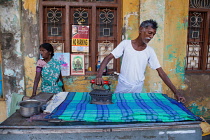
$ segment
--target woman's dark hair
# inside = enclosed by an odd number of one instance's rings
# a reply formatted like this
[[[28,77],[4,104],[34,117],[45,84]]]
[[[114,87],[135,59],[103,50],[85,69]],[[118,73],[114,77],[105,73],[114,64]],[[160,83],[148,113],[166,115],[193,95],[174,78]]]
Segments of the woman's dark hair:
[[[156,21],[151,19],[150,20],[146,20],[141,23],[140,27],[147,28],[148,27],[152,27],[153,29],[157,29],[158,27],[158,25]]]
[[[41,44],[39,48],[41,48],[41,47],[45,49],[49,52],[51,52],[51,57],[55,56],[54,55],[54,50],[53,46],[49,43],[45,43]]]

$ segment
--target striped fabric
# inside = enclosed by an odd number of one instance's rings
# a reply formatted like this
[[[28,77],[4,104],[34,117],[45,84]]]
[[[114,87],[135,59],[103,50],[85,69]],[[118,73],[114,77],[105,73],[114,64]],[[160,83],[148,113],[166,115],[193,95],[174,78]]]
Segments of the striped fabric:
[[[164,122],[187,121],[193,121],[200,120],[200,118],[196,116],[192,113],[182,104],[164,94],[158,93],[126,93],[122,94],[118,93],[113,94],[113,100],[114,104],[106,105],[100,105],[90,104],[90,96],[88,92],[69,92],[64,102],[59,105],[51,114],[46,117],[48,119],[60,119],[64,121],[75,121],[98,122]]]

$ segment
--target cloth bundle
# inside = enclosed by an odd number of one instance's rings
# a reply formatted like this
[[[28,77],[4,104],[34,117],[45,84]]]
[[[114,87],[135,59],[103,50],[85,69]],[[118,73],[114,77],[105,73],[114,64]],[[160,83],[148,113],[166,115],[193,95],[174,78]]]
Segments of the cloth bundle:
[[[68,92],[60,92],[56,94],[55,94],[50,101],[47,102],[47,105],[45,111],[44,109],[44,113],[52,113],[53,110],[58,106],[65,100],[67,95],[68,95]]]
[[[187,121],[193,121],[202,120],[196,116],[191,112],[182,104],[164,94],[158,93],[117,93],[113,94],[112,100],[115,104],[103,105],[90,104],[90,96],[88,92],[69,92],[66,98],[51,114],[46,117],[48,119],[59,119],[65,121],[75,121],[98,122],[164,122]]]

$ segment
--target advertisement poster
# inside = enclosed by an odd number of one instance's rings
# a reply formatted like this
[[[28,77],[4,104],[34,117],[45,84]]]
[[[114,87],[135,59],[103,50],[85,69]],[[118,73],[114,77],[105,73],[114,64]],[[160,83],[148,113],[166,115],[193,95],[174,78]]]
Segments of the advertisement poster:
[[[60,60],[61,64],[61,70],[62,76],[69,76],[70,74],[70,53],[54,53],[54,58],[58,60]]]
[[[85,75],[84,59],[84,54],[71,54],[71,75]]]
[[[89,52],[89,26],[79,25],[72,25],[72,52]]]

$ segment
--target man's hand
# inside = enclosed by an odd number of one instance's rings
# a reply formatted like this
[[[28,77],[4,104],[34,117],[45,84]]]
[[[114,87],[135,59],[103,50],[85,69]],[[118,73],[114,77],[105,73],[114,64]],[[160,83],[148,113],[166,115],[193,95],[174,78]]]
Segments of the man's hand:
[[[175,96],[178,102],[180,102],[185,103],[186,101],[185,97],[182,96],[181,93],[177,92],[176,91]]]
[[[177,90],[173,84],[170,80],[169,78],[161,67],[156,69],[157,70],[159,75],[164,82],[173,92],[178,102],[180,102],[184,103],[186,101],[184,97],[178,92],[180,91],[177,91]]]
[[[102,77],[96,77],[95,82],[96,85],[103,85],[104,83],[104,81]]]

